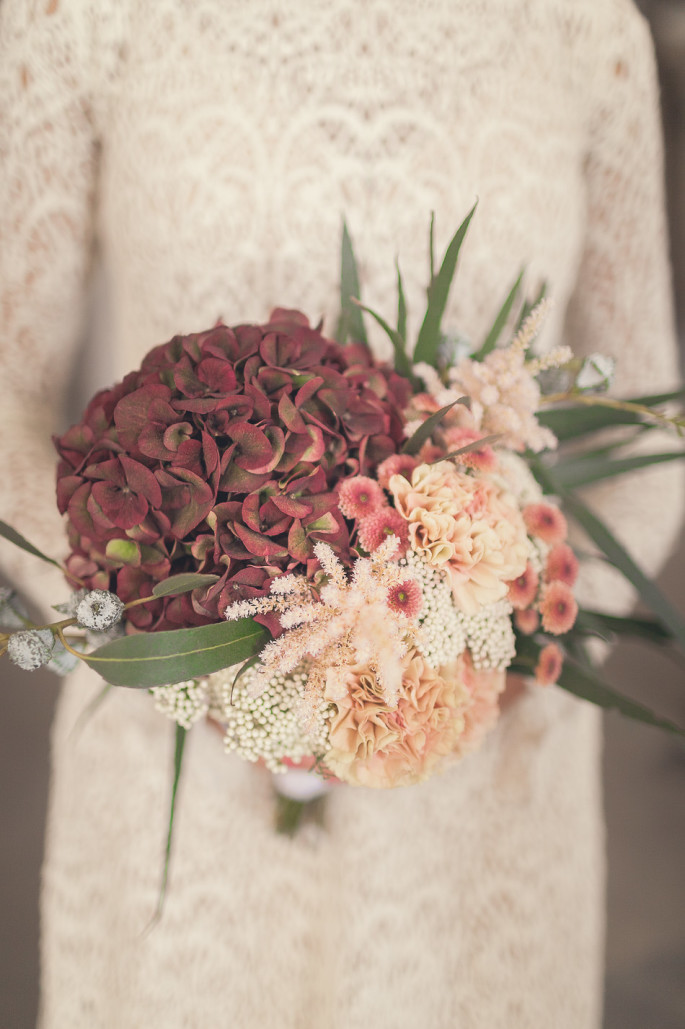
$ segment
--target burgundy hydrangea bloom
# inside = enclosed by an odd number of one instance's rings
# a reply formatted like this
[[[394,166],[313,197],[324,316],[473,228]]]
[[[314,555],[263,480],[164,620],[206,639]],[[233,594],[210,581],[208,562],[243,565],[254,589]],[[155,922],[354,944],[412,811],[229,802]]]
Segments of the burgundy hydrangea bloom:
[[[156,582],[186,570],[219,575],[214,586],[130,609],[129,623],[140,630],[167,629],[219,620],[232,600],[264,594],[272,578],[290,570],[314,571],[313,545],[323,539],[343,561],[350,561],[349,529],[337,505],[336,486],[344,477],[367,474],[399,450],[404,439],[402,413],[410,397],[410,383],[379,363],[362,344],[342,346],[327,339],[299,312],[277,309],[267,325],[216,326],[207,332],[177,337],[149,352],[138,371],[93,398],[80,422],[54,441],[61,458],[57,479],[58,507],[67,517],[71,551],[66,567],[90,588],[110,589],[126,601],[148,594]]]

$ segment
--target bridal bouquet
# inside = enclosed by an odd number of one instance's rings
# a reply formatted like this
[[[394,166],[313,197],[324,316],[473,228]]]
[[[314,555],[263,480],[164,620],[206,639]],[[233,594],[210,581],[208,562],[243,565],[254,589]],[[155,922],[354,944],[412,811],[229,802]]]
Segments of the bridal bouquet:
[[[264,325],[223,325],[174,339],[148,352],[139,369],[92,399],[80,422],[54,441],[58,451],[57,500],[68,530],[67,578],[78,590],[50,626],[19,625],[15,601],[5,595],[2,614],[14,617],[0,645],[23,668],[86,662],[112,686],[149,689],[159,710],[177,722],[175,788],[186,734],[196,720],[210,716],[221,728],[226,750],[279,774],[295,767],[352,785],[390,788],[420,782],[474,749],[496,722],[508,670],[676,732],[677,727],[611,689],[591,666],[584,646],[588,638],[627,632],[685,646],[685,628],[677,613],[572,488],[681,455],[681,451],[624,457],[620,448],[656,422],[685,425],[661,408],[680,394],[616,401],[605,394],[612,368],[599,354],[581,362],[564,346],[538,357],[532,348],[545,314],[545,299],[516,310],[521,279],[516,281],[485,340],[477,347],[441,331],[444,308],[471,212],[452,240],[439,270],[432,263],[427,309],[414,349],[408,348],[405,301],[399,273],[396,327],[362,306],[350,236],[343,236],[342,313],[334,341],[299,312],[278,308]],[[579,559],[568,539],[568,517],[580,525],[599,550],[631,580],[657,617],[624,619],[579,609],[573,593]],[[378,362],[367,347],[363,310],[383,326],[394,346],[394,365]],[[593,447],[593,433],[608,426],[625,426],[621,439]],[[44,556],[14,530],[3,525],[2,534],[40,557]],[[562,443],[586,443],[564,459]]]

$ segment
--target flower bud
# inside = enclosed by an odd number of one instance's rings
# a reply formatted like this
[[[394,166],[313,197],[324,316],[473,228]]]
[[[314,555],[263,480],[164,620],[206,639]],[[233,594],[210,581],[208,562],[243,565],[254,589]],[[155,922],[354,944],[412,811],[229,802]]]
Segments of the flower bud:
[[[116,594],[105,590],[96,589],[88,592],[78,605],[76,612],[76,618],[80,627],[101,631],[105,631],[110,628],[120,620],[124,609],[124,604]]]
[[[16,665],[25,670],[35,670],[49,662],[54,644],[54,637],[52,631],[48,629],[40,630],[23,630],[11,634],[8,641],[8,656]]]

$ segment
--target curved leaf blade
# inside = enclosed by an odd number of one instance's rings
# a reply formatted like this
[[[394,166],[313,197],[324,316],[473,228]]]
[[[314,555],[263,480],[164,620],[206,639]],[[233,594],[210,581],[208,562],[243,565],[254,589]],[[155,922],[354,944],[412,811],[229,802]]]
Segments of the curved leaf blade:
[[[0,537],[4,538],[26,552],[62,570],[61,565],[55,560],[46,555],[10,525],[2,520],[0,520]]]
[[[358,301],[356,306],[371,315],[388,336],[393,344],[395,356],[395,370],[401,375],[412,380],[413,376],[412,367],[408,356],[406,352],[405,341],[403,337],[386,322],[383,318],[370,308]]]
[[[435,367],[437,358],[441,332],[441,324],[449,292],[456,269],[457,259],[468,228],[477,206],[477,201],[460,226],[450,242],[437,276],[431,275],[431,281],[428,290],[428,305],[419,334],[413,357],[413,363],[425,362]],[[431,220],[431,250],[433,224]]]
[[[571,440],[593,433],[603,428],[620,425],[645,425],[645,417],[636,412],[609,408],[577,405],[573,406],[545,409],[536,414],[540,423],[551,430],[560,442]],[[645,395],[627,398],[630,403],[653,407],[668,403],[685,401],[685,388],[666,393]]]
[[[579,460],[562,464],[555,468],[556,478],[567,488],[574,489],[646,467],[657,464],[685,458],[685,450],[639,455],[625,459],[605,458]]]
[[[219,580],[219,576],[213,574],[191,573],[180,573],[170,577],[154,586],[152,590],[152,595],[157,598],[180,595],[201,587],[208,586]]]
[[[407,323],[407,310],[402,278],[398,262],[396,262],[398,295],[398,304],[397,331],[404,343],[404,348],[406,352]]]
[[[124,637],[105,644],[89,655],[84,655],[84,660],[100,675],[113,685],[139,689],[174,683],[204,675],[235,665],[260,652],[270,637],[267,630],[251,619],[246,618],[237,621],[216,623],[198,627],[152,633],[143,633]]]
[[[470,402],[468,397],[462,397],[429,416],[404,444],[402,448],[402,452],[413,456],[417,454],[424,442],[428,440],[437,426],[451,409],[457,404],[463,404],[468,407]]]
[[[345,221],[343,221],[343,229],[341,251],[341,264],[340,297],[341,310],[335,335],[336,340],[340,343],[345,343],[349,337],[354,341],[367,344],[367,337],[360,308],[353,303],[353,298],[360,299],[361,293],[357,264],[350,235]]]
[[[515,301],[519,293],[524,273],[523,268],[511,288],[486,337],[479,350],[472,355],[474,360],[482,361],[495,347],[503,330]]]
[[[161,918],[168,885],[175,816],[176,800],[183,762],[183,758],[187,731],[184,727],[177,724],[175,735],[174,762],[169,812],[168,826],[159,896],[156,911],[146,931],[147,933],[159,922]]]

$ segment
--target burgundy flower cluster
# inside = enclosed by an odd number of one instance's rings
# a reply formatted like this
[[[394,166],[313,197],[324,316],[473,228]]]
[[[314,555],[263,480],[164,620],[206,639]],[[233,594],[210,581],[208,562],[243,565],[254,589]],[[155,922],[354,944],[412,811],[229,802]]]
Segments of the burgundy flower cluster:
[[[54,442],[60,455],[57,488],[59,510],[67,514],[70,548],[67,569],[89,587],[113,590],[126,602],[149,594],[155,583],[179,572],[196,571],[220,576],[213,586],[130,609],[126,617],[140,630],[158,630],[215,622],[233,600],[263,595],[274,577],[297,568],[309,575],[316,567],[313,544],[325,540],[342,560],[349,563],[349,529],[339,509],[334,488],[343,478],[368,472],[399,449],[404,439],[402,413],[410,397],[410,384],[387,367],[377,364],[366,347],[356,344],[342,346],[327,339],[298,312],[277,309],[267,325],[218,326],[203,333],[177,337],[149,352],[140,369],[92,399],[81,421]]]

